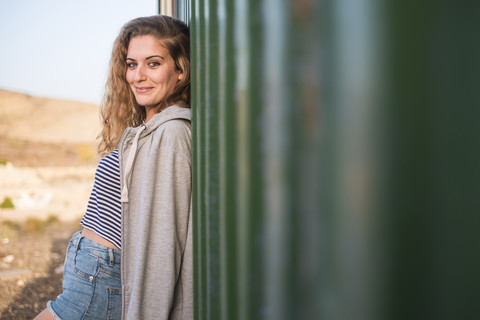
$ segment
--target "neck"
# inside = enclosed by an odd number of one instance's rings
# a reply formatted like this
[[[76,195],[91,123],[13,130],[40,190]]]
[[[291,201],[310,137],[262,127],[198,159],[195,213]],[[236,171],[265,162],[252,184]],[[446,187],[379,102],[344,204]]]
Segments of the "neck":
[[[146,117],[144,123],[148,122],[156,113],[155,111],[155,107],[146,107]]]

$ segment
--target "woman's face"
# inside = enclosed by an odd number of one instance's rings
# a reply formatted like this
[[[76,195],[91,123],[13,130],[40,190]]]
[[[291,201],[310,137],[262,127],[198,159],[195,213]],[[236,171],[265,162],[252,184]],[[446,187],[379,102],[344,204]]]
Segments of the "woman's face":
[[[147,108],[154,107],[171,94],[177,82],[182,78],[183,74],[175,70],[174,66],[174,62],[167,49],[161,45],[161,41],[151,35],[140,35],[132,38],[129,43],[126,61],[127,65],[126,78],[135,97],[138,104]]]

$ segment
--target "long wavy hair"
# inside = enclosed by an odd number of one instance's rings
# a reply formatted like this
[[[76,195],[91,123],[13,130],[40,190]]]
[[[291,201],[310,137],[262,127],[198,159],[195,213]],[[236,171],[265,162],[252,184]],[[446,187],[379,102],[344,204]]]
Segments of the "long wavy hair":
[[[172,93],[156,106],[157,113],[169,106],[174,104],[183,107],[190,107],[190,56],[189,33],[188,27],[178,19],[162,15],[155,16],[143,17],[134,19],[124,25],[114,43],[104,95],[100,110],[100,114],[103,127],[99,136],[100,140],[98,151],[100,155],[104,155],[116,149],[123,132],[129,126],[134,127],[142,124],[146,117],[146,112],[144,107],[138,104],[126,79],[127,64],[126,60],[129,43],[133,37],[144,35],[151,35],[160,40],[162,45],[167,49],[174,62],[175,70],[183,73],[182,79],[178,81]]]

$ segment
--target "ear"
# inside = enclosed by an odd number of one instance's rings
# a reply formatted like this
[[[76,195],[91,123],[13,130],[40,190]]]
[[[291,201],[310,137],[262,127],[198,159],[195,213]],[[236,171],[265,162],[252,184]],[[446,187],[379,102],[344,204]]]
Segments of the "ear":
[[[183,73],[178,73],[177,79],[180,80],[183,78]]]

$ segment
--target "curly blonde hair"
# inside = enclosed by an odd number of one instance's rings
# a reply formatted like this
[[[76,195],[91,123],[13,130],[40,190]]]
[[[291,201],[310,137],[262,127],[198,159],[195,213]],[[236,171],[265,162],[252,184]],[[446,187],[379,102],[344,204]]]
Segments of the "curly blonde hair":
[[[133,37],[144,35],[151,35],[157,38],[168,51],[175,64],[175,70],[184,74],[177,83],[172,94],[164,99],[156,108],[157,113],[169,106],[174,104],[183,107],[189,107],[190,103],[190,52],[188,27],[178,19],[162,15],[155,16],[136,18],[124,25],[114,43],[104,95],[100,110],[100,114],[103,127],[99,136],[100,140],[98,151],[100,155],[104,155],[116,149],[123,132],[129,126],[134,127],[142,124],[146,117],[146,112],[143,106],[138,105],[126,79],[127,64],[126,60],[129,43]]]

